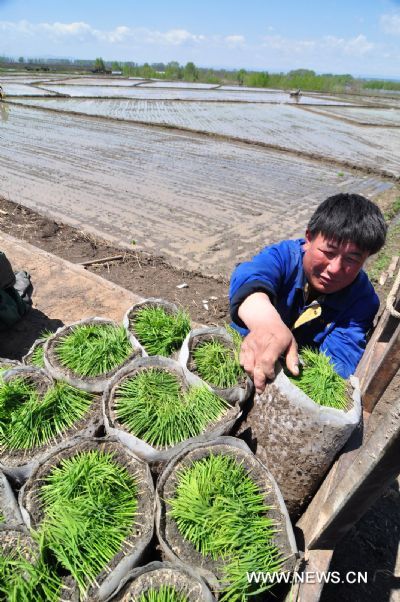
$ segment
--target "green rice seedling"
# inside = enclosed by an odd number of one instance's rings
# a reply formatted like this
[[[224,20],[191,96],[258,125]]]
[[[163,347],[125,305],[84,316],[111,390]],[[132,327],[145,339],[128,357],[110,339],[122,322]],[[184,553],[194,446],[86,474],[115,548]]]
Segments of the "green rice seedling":
[[[135,314],[132,325],[134,333],[149,355],[159,355],[168,357],[181,346],[191,327],[189,315],[180,309],[176,314],[168,314],[163,307],[153,306],[148,306],[140,309]]]
[[[92,403],[93,395],[77,389],[63,382],[58,382],[40,397],[35,386],[26,379],[17,378],[3,384],[0,388],[0,450],[12,450],[32,449],[46,444],[59,434],[64,432],[84,416]]]
[[[168,586],[162,585],[158,588],[150,588],[139,597],[139,602],[188,602],[188,598],[184,595],[177,592],[173,586]]]
[[[61,580],[47,564],[44,559],[44,549],[41,548],[38,558],[32,562],[23,551],[21,546],[17,546],[0,551],[0,600],[10,602],[58,602],[61,589]]]
[[[5,521],[5,517],[0,511],[0,523],[3,523]]]
[[[124,541],[133,529],[137,508],[137,484],[135,478],[128,473],[127,469],[115,460],[113,453],[90,450],[65,459],[45,478],[45,482],[40,491],[40,497],[43,505],[44,517],[43,529],[47,544],[63,568],[70,572],[76,581],[83,596],[90,585],[94,584],[98,575],[121,549]]]
[[[268,515],[269,507],[265,505],[263,494],[247,473],[242,463],[227,455],[209,455],[203,459],[193,462],[191,466],[180,469],[177,474],[178,481],[175,496],[167,501],[171,508],[169,513],[175,521],[181,535],[188,541],[204,556],[223,561],[222,578],[224,588],[221,600],[225,602],[243,602],[255,593],[253,585],[247,582],[246,571],[276,572],[280,570],[283,560],[281,554],[272,539],[276,530],[274,522]],[[262,584],[257,592],[266,591],[272,584]]]
[[[38,344],[35,348],[29,360],[29,363],[40,368],[45,368],[44,359],[44,345],[47,339],[54,334],[53,332],[48,330],[44,330],[40,335],[39,339],[43,339],[43,343]]]
[[[227,329],[233,338],[234,345],[234,349],[227,347],[218,339],[207,340],[196,346],[193,352],[193,357],[197,372],[201,378],[211,385],[221,388],[227,388],[236,385],[244,373],[239,361],[239,356],[241,341],[240,334],[228,327]]]
[[[162,447],[169,447],[203,432],[207,425],[219,418],[224,412],[228,406],[226,402],[217,396],[206,387],[192,387],[187,391],[183,392],[179,379],[169,371],[152,368],[139,372],[131,378],[126,378],[118,388],[115,399],[115,412],[119,421],[126,426],[130,433],[152,445]]]
[[[62,365],[80,376],[91,377],[107,373],[123,363],[132,353],[133,349],[129,342],[124,328],[110,324],[85,324],[76,327],[60,339],[54,351]]]
[[[303,363],[300,367],[300,374],[298,377],[290,376],[290,380],[299,388],[307,394],[312,400],[321,405],[338,409],[345,410],[348,405],[348,400],[346,391],[347,385],[347,381],[337,374],[327,355],[321,352],[315,351],[309,348],[303,348],[300,354],[300,357]]]

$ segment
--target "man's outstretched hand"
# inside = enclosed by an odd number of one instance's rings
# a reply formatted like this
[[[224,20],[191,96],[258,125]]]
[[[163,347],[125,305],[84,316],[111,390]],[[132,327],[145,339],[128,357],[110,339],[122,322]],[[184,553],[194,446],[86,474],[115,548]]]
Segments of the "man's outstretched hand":
[[[294,375],[299,375],[297,344],[292,333],[282,321],[278,313],[271,303],[267,295],[263,293],[254,293],[243,302],[239,309],[239,316],[250,330],[242,343],[240,355],[240,363],[253,380],[257,393],[262,393],[268,380],[272,380],[275,375],[275,363],[281,355],[285,356],[287,369]]]

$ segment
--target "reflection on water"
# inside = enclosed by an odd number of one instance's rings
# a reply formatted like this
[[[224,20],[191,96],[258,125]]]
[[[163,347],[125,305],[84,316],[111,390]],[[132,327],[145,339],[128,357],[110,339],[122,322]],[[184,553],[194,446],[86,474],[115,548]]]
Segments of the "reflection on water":
[[[5,124],[8,120],[9,116],[9,105],[3,101],[0,101],[0,122],[2,123],[4,122]]]

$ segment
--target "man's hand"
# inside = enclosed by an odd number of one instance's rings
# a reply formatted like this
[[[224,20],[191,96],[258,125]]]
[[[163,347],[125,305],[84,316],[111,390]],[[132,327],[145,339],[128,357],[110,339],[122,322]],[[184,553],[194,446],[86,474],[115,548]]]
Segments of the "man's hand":
[[[285,355],[287,367],[292,374],[299,375],[297,345],[293,335],[281,319],[278,313],[272,305],[267,295],[263,293],[254,293],[243,302],[239,309],[239,316],[251,332],[246,336],[242,344],[240,356],[240,363],[253,380],[258,394],[263,392],[267,379],[273,379],[275,375],[275,364],[280,355]]]

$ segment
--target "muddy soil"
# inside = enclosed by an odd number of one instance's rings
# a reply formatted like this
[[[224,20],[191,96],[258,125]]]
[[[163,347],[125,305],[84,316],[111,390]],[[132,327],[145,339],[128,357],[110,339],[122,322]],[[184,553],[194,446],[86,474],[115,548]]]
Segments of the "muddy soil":
[[[228,305],[228,283],[227,279],[207,277],[198,272],[178,269],[172,266],[161,256],[155,256],[139,251],[121,249],[73,227],[48,219],[29,209],[0,197],[0,230],[74,263],[80,263],[118,256],[121,259],[90,265],[87,269],[143,297],[159,297],[185,307],[190,313],[192,320],[201,324],[220,325],[230,321]],[[187,284],[182,288],[176,288],[182,284]]]

